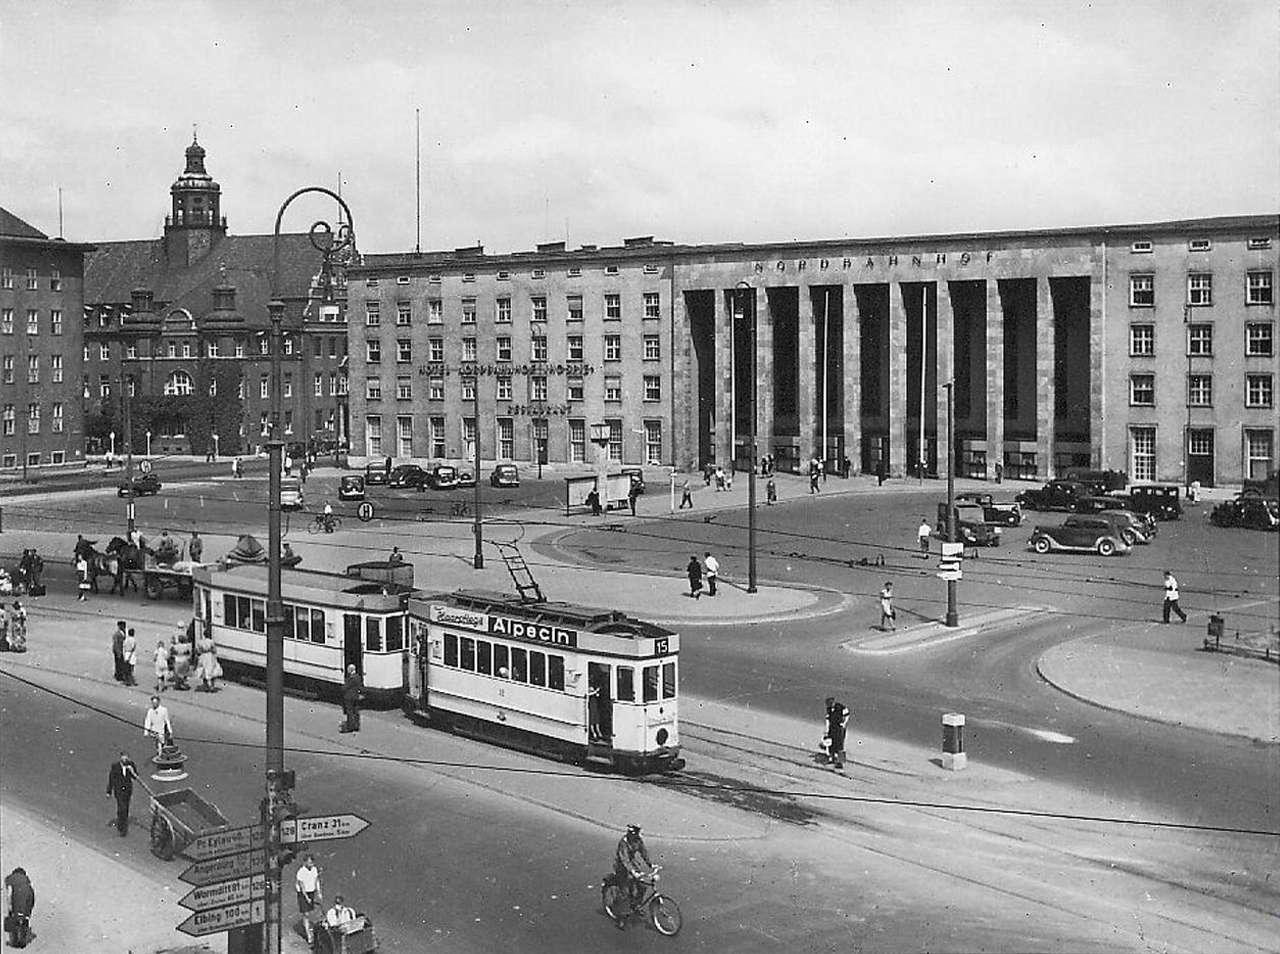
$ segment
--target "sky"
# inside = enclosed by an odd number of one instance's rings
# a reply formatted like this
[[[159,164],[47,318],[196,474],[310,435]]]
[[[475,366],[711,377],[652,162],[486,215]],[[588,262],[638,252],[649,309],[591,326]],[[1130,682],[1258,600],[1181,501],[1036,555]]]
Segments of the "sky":
[[[195,126],[233,234],[270,233],[283,200],[302,186],[342,187],[364,253],[443,249],[482,243],[490,253],[526,250],[543,241],[613,245],[646,234],[682,243],[762,242],[1091,225],[1277,211],[1280,206],[1280,6],[1270,0],[979,2],[680,0],[417,0],[166,0],[0,0],[0,205],[51,235],[58,234],[58,190],[68,240],[101,241],[158,237]],[[282,228],[303,232],[333,204],[307,198],[291,205]]]

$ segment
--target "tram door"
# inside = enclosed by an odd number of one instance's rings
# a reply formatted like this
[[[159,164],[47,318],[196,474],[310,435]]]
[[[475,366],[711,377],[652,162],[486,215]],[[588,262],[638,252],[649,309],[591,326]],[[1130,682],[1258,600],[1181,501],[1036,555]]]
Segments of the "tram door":
[[[355,665],[358,672],[363,672],[362,661],[363,631],[361,614],[344,614],[343,666],[342,673],[344,677],[349,665]]]
[[[611,667],[606,664],[588,662],[588,735],[590,744],[612,745],[613,697],[611,689]]]

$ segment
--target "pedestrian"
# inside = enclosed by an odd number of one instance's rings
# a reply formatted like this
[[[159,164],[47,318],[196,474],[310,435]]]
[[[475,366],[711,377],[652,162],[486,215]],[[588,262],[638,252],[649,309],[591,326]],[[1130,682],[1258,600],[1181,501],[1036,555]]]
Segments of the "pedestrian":
[[[360,719],[359,704],[363,689],[363,681],[354,664],[348,664],[343,689],[343,706],[345,718],[344,724],[340,727],[340,731],[345,733],[358,732],[360,728]]]
[[[161,705],[159,695],[152,695],[150,699],[150,705],[144,718],[144,735],[156,739],[157,755],[161,754],[162,747],[172,741],[172,723],[170,715],[166,707]]]
[[[170,669],[174,677],[174,689],[184,691],[190,688],[187,684],[191,674],[192,666],[193,643],[187,639],[188,633],[186,628],[182,623],[178,623],[172,637],[169,653]]]
[[[732,468],[725,473],[724,482],[726,492],[727,491],[732,491],[734,471]]]
[[[828,740],[827,752],[829,761],[837,771],[843,770],[845,753],[845,741],[847,725],[850,715],[848,708],[842,703],[837,701],[832,697],[827,697],[826,702],[826,736]]]
[[[190,562],[195,563],[201,562],[203,551],[203,541],[197,530],[193,530],[188,545],[188,554]]]
[[[117,682],[124,682],[123,648],[127,633],[127,623],[123,620],[118,620],[116,628],[112,635],[113,677]]]
[[[315,927],[311,917],[312,912],[320,907],[322,900],[320,881],[320,873],[313,856],[308,855],[296,875],[295,881],[298,909],[302,917],[304,932],[308,945],[315,946]]]
[[[9,649],[15,652],[26,652],[27,611],[20,601],[15,599],[9,615]]]
[[[725,472],[722,465],[717,464],[715,470],[715,481],[717,493],[725,489]]]
[[[128,686],[136,686],[135,669],[137,661],[137,642],[135,629],[130,627],[125,635],[121,649],[123,683]]]
[[[829,467],[826,458],[818,460],[818,472],[824,485],[828,478]]]
[[[154,671],[156,679],[155,693],[160,693],[165,689],[169,672],[169,646],[162,637],[157,642],[154,652]]]
[[[602,510],[600,496],[598,490],[594,488],[587,494],[586,502],[591,508],[592,516],[600,516]]]
[[[809,479],[809,494],[817,494],[819,491],[819,464],[816,457],[810,459],[808,471]]]
[[[771,506],[775,504],[777,500],[777,487],[775,479],[771,474],[766,485],[766,501],[767,505]]]
[[[390,475],[392,468],[392,458],[389,456],[387,456],[384,461],[384,473],[388,479]]]
[[[291,456],[286,454],[283,463],[285,476],[291,476],[293,465],[293,461]]]
[[[843,479],[847,479],[850,475],[851,471],[851,461],[846,454],[842,459],[841,463],[842,477]]]
[[[700,592],[702,588],[702,566],[695,554],[691,557],[686,569],[690,587],[690,596],[696,599],[700,598]]]
[[[388,557],[388,563],[394,565],[403,564],[405,561],[403,555],[399,550],[398,546],[393,545],[392,550]]]
[[[216,681],[223,673],[217,658],[215,641],[205,632],[195,646],[198,656],[197,671],[201,684],[196,687],[196,691],[211,692],[217,692]]]
[[[917,531],[918,547],[923,557],[927,559],[929,553],[930,539],[933,531],[923,516]]]
[[[896,630],[896,615],[893,605],[893,583],[887,581],[880,592],[880,630],[885,630],[887,623],[889,629]]]
[[[682,495],[681,502],[678,509],[684,509],[687,505],[691,510],[693,506],[691,495],[691,488],[689,479],[687,478],[683,481],[682,488]]]
[[[1163,624],[1169,624],[1171,612],[1177,613],[1181,622],[1186,623],[1187,617],[1179,603],[1179,583],[1170,570],[1164,570],[1164,579]]]
[[[704,485],[710,488],[714,475],[714,466],[709,462],[704,465],[703,469]]]
[[[117,761],[113,762],[110,769],[107,787],[107,796],[115,798],[117,811],[116,818],[116,827],[121,838],[127,836],[129,821],[129,811],[133,788],[133,780],[138,777],[136,765],[127,753],[122,751]]]
[[[717,595],[717,587],[719,563],[717,559],[708,551],[704,554],[704,567],[709,597]]]
[[[11,946],[17,948],[25,947],[35,935],[30,929],[30,919],[35,903],[35,893],[25,869],[21,867],[15,867],[13,871],[5,877],[4,883],[6,898],[5,923]]]
[[[78,594],[77,601],[87,601],[87,597],[90,587],[90,574],[88,562],[83,553],[76,556],[75,566],[77,577]]]
[[[639,494],[639,488],[637,484],[633,482],[628,493],[628,502],[631,516],[636,516],[636,505]]]
[[[887,464],[882,458],[877,465],[877,486],[882,486],[887,478]]]
[[[0,603],[0,651],[9,651],[11,645],[9,640],[10,634],[10,616],[8,608]]]

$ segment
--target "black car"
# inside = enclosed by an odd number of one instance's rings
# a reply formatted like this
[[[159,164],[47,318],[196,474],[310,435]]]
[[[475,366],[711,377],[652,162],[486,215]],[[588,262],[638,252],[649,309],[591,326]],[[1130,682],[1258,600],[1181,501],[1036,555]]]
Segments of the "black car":
[[[477,482],[475,475],[470,469],[459,469],[456,486],[460,488],[474,488]]]
[[[1237,499],[1222,502],[1214,508],[1210,515],[1211,522],[1217,527],[1236,527],[1272,531],[1280,530],[1280,506],[1277,502],[1256,494],[1241,494]]]
[[[955,510],[956,540],[972,547],[998,547],[1002,541],[1002,528],[991,524],[984,519],[984,512],[982,506],[972,503],[958,503]],[[940,503],[937,508],[937,530],[935,535],[945,539],[946,529],[946,503]]]
[[[1131,486],[1128,496],[1128,509],[1141,513],[1149,513],[1159,520],[1178,520],[1182,515],[1182,508],[1180,500],[1180,488],[1175,485],[1150,484]]]
[[[433,467],[431,471],[424,476],[423,488],[429,487],[436,490],[449,489],[459,486],[459,477],[457,468],[450,465],[440,464]]]
[[[518,487],[520,483],[520,477],[517,465],[509,463],[499,463],[494,467],[489,479],[492,487]]]
[[[379,485],[387,485],[389,476],[385,466],[367,465],[364,474],[364,481],[366,486]]]
[[[1016,500],[1025,509],[1044,511],[1051,511],[1055,510],[1073,512],[1077,510],[1082,499],[1093,495],[1087,485],[1073,481],[1054,480],[1047,483],[1041,488],[1023,491],[1017,495]]]
[[[424,485],[426,478],[426,472],[417,464],[403,464],[394,467],[386,483],[390,487],[400,489],[421,489]]]
[[[1016,501],[1008,503],[995,502],[992,494],[983,492],[963,492],[955,495],[956,505],[973,504],[981,507],[983,522],[1008,526],[1019,526],[1022,521],[1021,505]]]
[[[122,480],[118,485],[118,497],[153,495],[158,493],[162,486],[160,480],[152,473],[147,473],[139,476],[135,476],[132,481],[132,493],[130,493],[130,483]]]
[[[366,478],[358,474],[349,474],[341,476],[338,491],[338,500],[364,500]]]

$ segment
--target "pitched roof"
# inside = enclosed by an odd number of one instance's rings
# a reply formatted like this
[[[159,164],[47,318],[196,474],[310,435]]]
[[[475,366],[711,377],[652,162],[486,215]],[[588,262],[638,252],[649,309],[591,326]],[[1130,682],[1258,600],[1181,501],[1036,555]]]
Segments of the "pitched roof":
[[[0,207],[0,235],[8,237],[16,237],[38,239],[48,239],[47,235],[2,207]]]

